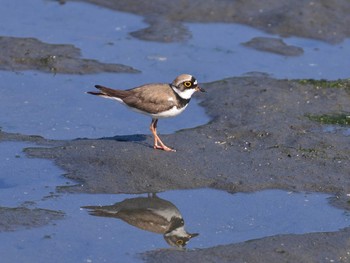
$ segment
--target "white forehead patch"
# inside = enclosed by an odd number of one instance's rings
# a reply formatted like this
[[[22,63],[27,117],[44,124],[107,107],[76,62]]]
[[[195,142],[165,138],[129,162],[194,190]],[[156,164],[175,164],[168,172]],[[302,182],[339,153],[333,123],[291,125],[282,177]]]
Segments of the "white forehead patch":
[[[195,80],[193,84],[196,85],[198,84],[197,80]]]

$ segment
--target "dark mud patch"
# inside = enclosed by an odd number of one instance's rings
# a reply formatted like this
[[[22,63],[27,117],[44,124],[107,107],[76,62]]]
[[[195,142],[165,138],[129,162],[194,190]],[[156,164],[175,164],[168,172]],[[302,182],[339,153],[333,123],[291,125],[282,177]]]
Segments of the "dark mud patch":
[[[31,142],[36,143],[40,145],[46,145],[50,146],[57,145],[62,145],[63,141],[59,142],[61,141],[48,140],[42,137],[43,136],[33,135],[27,135],[16,133],[8,133],[1,130],[1,126],[0,129],[0,142],[3,141],[16,141]]]
[[[140,256],[144,261],[149,263],[156,262],[249,262],[253,263],[270,262],[349,262],[350,258],[349,239],[350,229],[347,228],[342,231],[329,233],[313,233],[301,235],[280,235],[246,242],[242,243],[216,247],[205,249],[198,249],[186,252],[167,249],[147,252]]]
[[[288,45],[281,39],[262,37],[255,37],[249,41],[241,44],[247,47],[255,49],[260,51],[264,51],[277,54],[279,55],[290,56],[299,56],[303,54],[303,49],[299,47]]]
[[[24,228],[26,229],[43,226],[52,223],[56,220],[64,219],[64,214],[61,212],[44,209],[34,208],[36,209],[31,209],[23,207],[10,208],[8,207],[0,207],[0,232],[9,231],[13,231]]]
[[[292,36],[296,36],[321,40],[331,43],[338,43],[350,36],[350,29],[348,26],[350,23],[350,5],[349,1],[343,0],[301,1],[296,2],[291,0],[285,1],[278,1],[268,0],[258,1],[254,0],[244,1],[232,1],[228,0],[212,1],[183,1],[179,0],[175,1],[170,1],[158,0],[150,2],[146,2],[141,0],[120,0],[116,1],[104,0],[79,0],[77,1],[87,2],[102,6],[116,10],[137,14],[146,17],[156,17],[161,19],[146,19],[146,23],[150,23],[150,28],[158,28],[162,21],[189,22],[212,23],[212,22],[235,23],[245,24],[265,31],[272,34],[276,34],[285,37]],[[158,41],[169,41],[166,31],[148,30],[142,30],[134,35],[142,39],[150,39]],[[179,31],[181,36],[189,37],[190,33],[183,33],[183,28]],[[180,38],[174,37],[173,41],[181,41],[183,37]],[[60,0],[61,3],[67,2]],[[151,38],[149,34],[153,35]]]
[[[119,64],[109,64],[101,63],[96,60],[81,58],[80,49],[72,45],[66,44],[50,44],[42,42],[34,38],[0,37],[0,48],[7,51],[0,53],[0,70],[18,71],[29,70],[37,70],[50,73],[79,74],[90,74],[103,72],[126,73],[139,73],[139,71],[131,67]]]
[[[180,42],[185,40],[191,37],[191,34],[183,24],[179,22],[167,19],[163,17],[159,18],[155,17],[148,17],[144,20],[150,25],[147,28],[132,32],[129,34],[132,36],[139,39],[148,41],[171,42]]]

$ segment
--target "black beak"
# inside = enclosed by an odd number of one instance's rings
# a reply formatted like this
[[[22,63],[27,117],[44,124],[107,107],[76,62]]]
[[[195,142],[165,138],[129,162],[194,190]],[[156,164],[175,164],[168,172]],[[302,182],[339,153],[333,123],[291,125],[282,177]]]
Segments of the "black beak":
[[[195,237],[199,235],[199,233],[191,233],[193,234],[189,234],[190,238],[191,238]]]
[[[198,86],[196,87],[196,91],[205,92],[206,92],[204,89]]]

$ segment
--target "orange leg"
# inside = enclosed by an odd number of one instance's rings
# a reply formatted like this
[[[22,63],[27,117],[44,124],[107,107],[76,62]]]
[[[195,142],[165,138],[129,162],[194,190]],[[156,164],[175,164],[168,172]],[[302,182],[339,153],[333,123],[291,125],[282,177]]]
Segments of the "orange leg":
[[[166,146],[161,140],[157,134],[157,125],[158,119],[152,119],[151,126],[150,124],[150,129],[154,137],[154,149],[160,149],[166,151],[175,151],[173,152],[177,151],[171,148]]]

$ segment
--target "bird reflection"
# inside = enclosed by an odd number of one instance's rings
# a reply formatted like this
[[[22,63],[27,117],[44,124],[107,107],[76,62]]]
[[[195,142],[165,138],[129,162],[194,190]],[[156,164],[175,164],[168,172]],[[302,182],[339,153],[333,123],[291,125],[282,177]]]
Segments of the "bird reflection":
[[[175,205],[168,201],[160,198],[155,194],[151,194],[146,197],[140,197],[128,199],[108,206],[85,206],[81,208],[90,209],[89,213],[95,216],[119,218],[120,219],[135,227],[148,231],[162,234],[167,243],[172,246],[179,247],[184,247],[190,239],[198,235],[197,233],[189,234],[184,227],[184,221],[180,212]]]

